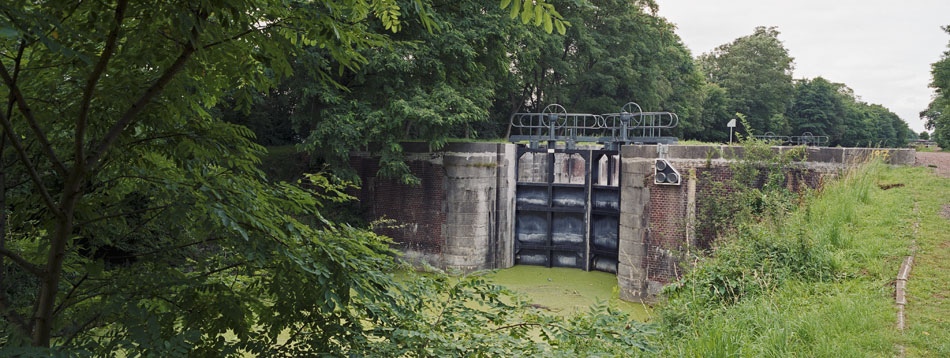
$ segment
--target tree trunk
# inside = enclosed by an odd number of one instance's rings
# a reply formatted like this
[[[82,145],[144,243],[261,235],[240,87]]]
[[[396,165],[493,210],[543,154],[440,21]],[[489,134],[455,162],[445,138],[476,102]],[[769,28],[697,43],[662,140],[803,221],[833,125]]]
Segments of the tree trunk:
[[[37,308],[32,335],[32,345],[40,347],[49,347],[52,331],[53,313],[64,261],[65,257],[66,247],[72,233],[74,225],[74,210],[78,199],[82,195],[80,191],[82,176],[80,168],[74,168],[64,186],[64,191],[60,207],[61,215],[56,218],[54,235],[51,239],[47,262],[41,284],[37,304]]]

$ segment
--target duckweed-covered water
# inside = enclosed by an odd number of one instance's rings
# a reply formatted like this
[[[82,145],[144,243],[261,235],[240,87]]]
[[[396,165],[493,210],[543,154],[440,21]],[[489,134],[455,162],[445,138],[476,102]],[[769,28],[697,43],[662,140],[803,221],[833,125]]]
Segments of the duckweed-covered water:
[[[538,266],[515,266],[508,269],[500,270],[486,276],[496,283],[507,287],[518,292],[531,302],[562,315],[570,315],[576,312],[586,311],[590,305],[599,301],[606,301],[612,308],[626,311],[638,319],[644,321],[648,320],[651,315],[649,307],[639,303],[633,303],[619,300],[616,276],[609,273],[566,268],[549,268]]]

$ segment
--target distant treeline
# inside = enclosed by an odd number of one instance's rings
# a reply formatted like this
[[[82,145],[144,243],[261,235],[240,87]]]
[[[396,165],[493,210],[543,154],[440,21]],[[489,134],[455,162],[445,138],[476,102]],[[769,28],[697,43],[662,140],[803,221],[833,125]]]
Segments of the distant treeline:
[[[260,143],[265,145],[298,144],[328,163],[345,164],[351,150],[371,150],[382,157],[381,174],[413,180],[401,158],[400,140],[423,140],[436,150],[451,138],[499,138],[507,135],[511,113],[539,111],[547,104],[559,103],[572,112],[599,113],[618,111],[625,102],[635,101],[645,109],[677,112],[681,124],[672,134],[681,138],[708,141],[728,141],[727,122],[741,112],[751,127],[739,130],[756,134],[799,135],[805,132],[830,136],[830,146],[904,145],[916,136],[898,116],[881,105],[864,103],[845,85],[820,78],[796,80],[792,78],[793,59],[783,45],[775,28],[758,27],[750,34],[695,58],[674,32],[675,26],[657,14],[657,4],[650,0],[552,1],[567,24],[563,36],[559,31],[545,32],[545,26],[525,26],[522,21],[534,21],[529,17],[512,17],[494,1],[444,1],[434,3],[435,26],[428,28],[410,16],[401,31],[392,35],[380,27],[375,31],[396,41],[391,48],[361,50],[368,63],[357,69],[344,69],[323,49],[311,47],[288,65],[294,76],[271,91],[220,105],[220,113],[229,121],[245,124],[256,132]],[[413,8],[407,0],[402,8]]]

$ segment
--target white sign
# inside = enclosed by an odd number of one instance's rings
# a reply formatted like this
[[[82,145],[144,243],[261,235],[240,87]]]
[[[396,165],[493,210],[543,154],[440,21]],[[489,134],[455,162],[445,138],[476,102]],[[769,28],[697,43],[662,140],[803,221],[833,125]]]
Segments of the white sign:
[[[736,127],[736,119],[732,119],[727,123],[727,127],[732,128]]]

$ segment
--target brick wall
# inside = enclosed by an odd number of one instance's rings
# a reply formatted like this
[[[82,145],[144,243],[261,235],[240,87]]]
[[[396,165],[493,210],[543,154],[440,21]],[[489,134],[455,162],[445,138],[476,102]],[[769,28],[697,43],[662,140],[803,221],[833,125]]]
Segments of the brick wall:
[[[664,283],[672,281],[677,275],[675,254],[684,250],[686,241],[685,232],[687,213],[687,179],[684,174],[682,185],[676,186],[649,184],[650,190],[649,234],[647,239],[646,254],[643,264],[649,279]]]
[[[442,225],[445,220],[443,206],[445,169],[440,165],[420,160],[407,162],[412,174],[422,181],[419,185],[402,184],[394,180],[377,177],[378,159],[354,156],[349,163],[357,172],[362,181],[362,187],[354,193],[359,200],[363,218],[368,221],[384,218],[396,221],[389,226],[378,229],[377,233],[388,236],[393,239],[399,249],[431,254],[440,254],[445,243],[442,233]]]

